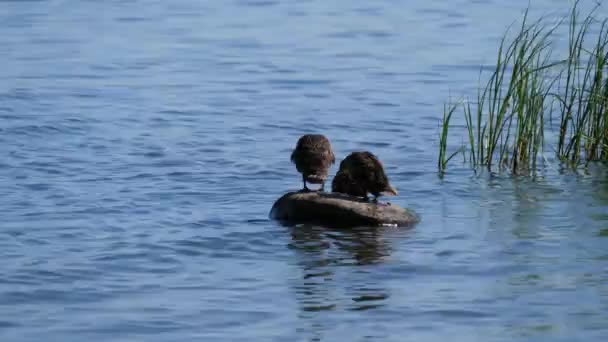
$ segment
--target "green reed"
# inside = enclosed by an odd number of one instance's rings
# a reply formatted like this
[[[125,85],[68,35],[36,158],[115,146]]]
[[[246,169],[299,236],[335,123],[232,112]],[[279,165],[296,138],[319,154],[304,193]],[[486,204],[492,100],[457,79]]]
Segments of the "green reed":
[[[585,160],[587,164],[592,161],[608,160],[608,152],[605,147],[608,137],[608,80],[605,74],[608,67],[608,26],[606,20],[599,22],[592,16],[593,12],[578,23],[578,13],[575,6],[570,14],[569,39],[569,53],[565,69],[565,79],[561,92],[555,95],[560,105],[560,127],[557,154],[561,161],[575,167]],[[594,24],[600,25],[595,42],[591,49],[585,48],[585,40]]]
[[[608,66],[608,21],[602,21],[597,39],[591,49],[587,49],[585,43],[592,27],[597,22],[593,16],[595,9],[579,22],[578,1],[573,5],[570,15],[568,53],[562,60],[553,61],[551,37],[564,20],[549,26],[542,18],[530,23],[527,10],[516,32],[512,36],[508,29],[499,45],[496,63],[486,84],[478,90],[476,102],[464,101],[462,105],[467,132],[467,147],[459,149],[474,167],[484,166],[488,169],[507,169],[514,173],[524,173],[536,170],[538,162],[542,161],[545,145],[545,134],[551,132],[546,120],[557,110],[560,114],[557,154],[560,159],[573,165],[579,165],[583,153],[587,161],[608,160],[608,77],[604,77]],[[453,114],[460,105],[455,105],[444,111],[440,141],[439,170],[444,171],[450,158],[446,158],[448,127]]]
[[[450,106],[444,105],[444,112],[442,122],[442,130],[440,136],[440,147],[438,164],[438,168],[441,172],[445,171],[448,162],[456,155],[461,151],[459,149],[448,157],[446,157],[447,142],[449,130],[449,123],[452,116],[458,107],[457,104]]]

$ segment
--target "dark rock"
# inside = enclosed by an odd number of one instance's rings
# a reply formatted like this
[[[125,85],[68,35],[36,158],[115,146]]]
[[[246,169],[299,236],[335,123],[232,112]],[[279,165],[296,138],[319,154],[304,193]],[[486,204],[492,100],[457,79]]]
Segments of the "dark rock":
[[[408,226],[416,224],[419,220],[418,214],[393,204],[369,202],[357,197],[336,193],[314,192],[301,192],[290,192],[284,195],[275,202],[269,214],[270,218],[291,224],[304,223],[311,223],[323,225],[344,227],[349,226],[380,226],[385,225]]]

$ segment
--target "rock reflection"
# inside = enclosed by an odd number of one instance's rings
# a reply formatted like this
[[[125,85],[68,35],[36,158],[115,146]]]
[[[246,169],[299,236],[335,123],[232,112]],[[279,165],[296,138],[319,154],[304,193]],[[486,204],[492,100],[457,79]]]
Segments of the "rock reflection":
[[[390,295],[388,289],[384,288],[380,280],[372,274],[380,270],[372,265],[379,265],[391,254],[391,244],[383,236],[384,230],[380,228],[362,228],[346,230],[340,229],[331,229],[307,225],[290,227],[292,239],[288,246],[295,251],[297,264],[301,272],[290,280],[296,299],[300,305],[300,317],[306,322],[307,330],[319,338],[325,326],[329,327],[331,312],[340,310],[357,311],[376,309],[383,306]]]
[[[367,265],[381,262],[384,258],[390,255],[390,246],[382,237],[382,228],[370,227],[347,229],[333,229],[304,225],[291,228],[292,241],[290,247],[299,251],[310,257],[315,256],[321,264],[348,265],[346,264]]]

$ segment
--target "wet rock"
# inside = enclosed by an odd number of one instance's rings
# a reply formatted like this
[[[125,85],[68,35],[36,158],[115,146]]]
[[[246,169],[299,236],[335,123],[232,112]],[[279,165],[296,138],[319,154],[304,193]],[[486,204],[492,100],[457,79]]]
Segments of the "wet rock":
[[[309,223],[331,226],[339,226],[343,227],[354,226],[381,226],[385,225],[404,226],[412,226],[419,221],[418,215],[412,211],[393,204],[381,203],[376,204],[357,197],[336,193],[314,192],[303,192],[289,192],[278,199],[274,204],[269,214],[270,218],[278,220],[288,224]]]

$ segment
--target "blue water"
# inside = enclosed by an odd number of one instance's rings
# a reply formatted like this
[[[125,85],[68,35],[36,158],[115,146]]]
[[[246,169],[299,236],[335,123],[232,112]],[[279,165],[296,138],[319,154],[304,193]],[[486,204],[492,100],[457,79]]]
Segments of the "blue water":
[[[608,170],[597,165],[573,174],[552,163],[536,178],[475,174],[456,161],[442,180],[436,174],[437,138],[444,101],[475,93],[480,66],[492,63],[499,39],[507,26],[519,17],[529,1],[458,0],[454,1],[193,1],[79,1],[0,1],[0,341],[455,341],[605,341],[608,331]],[[302,185],[288,157],[300,134],[319,131],[331,138],[338,160],[356,148],[371,150],[382,159],[393,185],[401,192],[391,202],[414,209],[423,219],[415,228],[336,230],[310,226],[284,227],[266,217],[277,197]],[[533,1],[533,15],[563,13],[568,8],[549,0]]]

